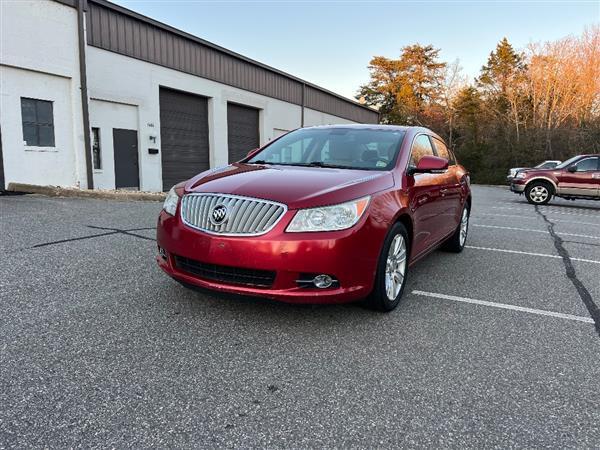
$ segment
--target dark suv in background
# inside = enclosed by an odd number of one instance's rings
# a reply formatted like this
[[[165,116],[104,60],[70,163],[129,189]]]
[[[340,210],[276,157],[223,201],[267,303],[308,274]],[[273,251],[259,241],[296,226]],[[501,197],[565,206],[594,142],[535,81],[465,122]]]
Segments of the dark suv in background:
[[[600,199],[600,155],[595,153],[590,155],[581,155],[571,158],[552,169],[529,169],[518,172],[511,183],[511,191],[520,194],[524,193],[529,203],[536,204],[546,204],[555,196],[573,200],[578,199]]]

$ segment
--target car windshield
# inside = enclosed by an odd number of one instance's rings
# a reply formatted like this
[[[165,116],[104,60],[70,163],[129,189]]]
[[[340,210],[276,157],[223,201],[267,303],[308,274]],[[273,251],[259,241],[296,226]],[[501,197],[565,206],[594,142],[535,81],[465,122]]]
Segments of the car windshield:
[[[581,156],[577,155],[563,162],[555,167],[557,169],[562,169],[567,167],[573,163],[573,162],[577,161],[580,157]]]
[[[390,170],[394,165],[396,157],[405,134],[404,130],[368,128],[343,128],[314,128],[300,129],[289,133],[266,147],[247,161],[247,163],[324,167],[370,170]]]

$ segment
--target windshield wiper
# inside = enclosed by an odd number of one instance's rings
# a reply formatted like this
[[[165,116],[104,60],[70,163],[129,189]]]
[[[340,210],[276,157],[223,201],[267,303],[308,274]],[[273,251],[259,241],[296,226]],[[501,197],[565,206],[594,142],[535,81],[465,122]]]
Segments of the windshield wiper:
[[[352,167],[348,166],[340,165],[328,164],[321,161],[312,161],[304,165],[311,167],[333,168],[352,169]]]
[[[268,163],[267,161],[263,160],[257,160],[249,162],[246,164],[274,164],[272,163]]]

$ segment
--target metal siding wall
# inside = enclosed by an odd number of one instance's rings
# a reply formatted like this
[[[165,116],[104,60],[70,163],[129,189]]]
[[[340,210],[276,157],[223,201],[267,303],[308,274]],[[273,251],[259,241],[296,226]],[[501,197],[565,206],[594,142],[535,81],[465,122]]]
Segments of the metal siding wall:
[[[378,123],[378,113],[364,108],[357,107],[344,101],[336,96],[316,89],[310,86],[306,86],[306,107],[330,114],[346,118],[361,123]]]
[[[298,105],[302,104],[302,82],[235,57],[229,54],[184,37],[139,19],[90,1],[87,15],[87,40],[90,45],[229,85]],[[378,114],[374,112],[311,86],[306,85],[306,107],[358,122],[373,123],[378,122]]]

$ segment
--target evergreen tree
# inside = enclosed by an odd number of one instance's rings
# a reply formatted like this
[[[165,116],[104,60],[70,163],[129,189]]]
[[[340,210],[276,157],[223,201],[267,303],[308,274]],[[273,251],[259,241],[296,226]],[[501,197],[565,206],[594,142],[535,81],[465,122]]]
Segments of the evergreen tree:
[[[373,58],[370,62],[371,81],[365,85],[361,86],[357,97],[369,105],[379,107],[383,123],[398,123],[412,125],[427,125],[431,119],[435,119],[440,109],[438,102],[441,95],[441,88],[444,77],[443,70],[447,64],[438,60],[439,50],[430,45],[426,46],[416,44],[403,48],[399,59],[389,59],[381,56]]]

